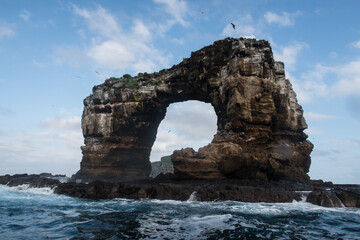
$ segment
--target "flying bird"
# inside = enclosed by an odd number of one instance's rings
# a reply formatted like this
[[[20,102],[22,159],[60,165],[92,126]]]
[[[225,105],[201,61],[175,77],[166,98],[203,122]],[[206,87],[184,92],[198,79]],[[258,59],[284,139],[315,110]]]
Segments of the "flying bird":
[[[170,131],[172,130],[168,130],[168,133],[172,132]]]
[[[99,75],[100,75],[99,72],[95,71],[96,74]]]
[[[231,24],[234,30],[236,27],[236,25],[232,23]]]

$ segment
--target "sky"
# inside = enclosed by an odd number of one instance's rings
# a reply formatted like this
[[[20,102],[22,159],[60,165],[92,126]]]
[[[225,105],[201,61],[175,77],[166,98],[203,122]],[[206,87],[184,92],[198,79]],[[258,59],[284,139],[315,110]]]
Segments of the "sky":
[[[309,175],[313,179],[321,179],[338,183],[360,183],[360,14],[360,2],[355,0],[340,1],[286,0],[226,0],[204,0],[194,1],[178,0],[126,1],[104,0],[100,1],[32,0],[0,0],[0,175],[20,173],[64,173],[70,176],[79,170],[82,155],[80,150],[83,140],[80,124],[84,98],[90,94],[93,86],[103,83],[106,78],[119,77],[127,73],[133,75],[139,72],[155,72],[178,63],[195,51],[225,37],[246,37],[266,40],[270,42],[276,61],[284,61],[286,74],[297,94],[298,102],[302,105],[308,126],[306,132],[314,147]],[[188,147],[198,148],[208,144],[216,132],[216,115],[211,105],[194,101],[171,104],[158,130],[157,139],[152,149],[151,160],[156,161],[162,156],[171,154],[173,150]],[[230,23],[237,25],[235,31]]]

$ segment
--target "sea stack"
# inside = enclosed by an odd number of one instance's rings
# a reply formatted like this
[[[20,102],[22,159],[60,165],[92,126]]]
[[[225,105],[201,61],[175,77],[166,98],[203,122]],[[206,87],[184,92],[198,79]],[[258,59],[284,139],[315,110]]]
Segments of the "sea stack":
[[[157,132],[158,126],[165,116],[167,107],[172,103],[190,100],[196,100],[211,104],[217,116],[217,132],[212,141],[197,152],[190,148],[174,151],[171,157],[174,167],[173,179],[183,180],[192,179],[252,179],[264,181],[279,180],[306,181],[310,178],[307,174],[311,163],[310,156],[313,146],[307,139],[307,135],[303,131],[307,128],[302,108],[298,103],[290,82],[286,78],[283,63],[275,61],[268,41],[242,38],[226,38],[192,53],[190,57],[173,67],[150,74],[144,73],[134,77],[125,74],[122,78],[109,78],[104,83],[93,88],[93,93],[84,100],[84,109],[82,117],[82,128],[86,145],[82,147],[83,155],[80,169],[75,176],[75,179],[117,181],[139,180],[148,178],[151,168],[149,157]]]

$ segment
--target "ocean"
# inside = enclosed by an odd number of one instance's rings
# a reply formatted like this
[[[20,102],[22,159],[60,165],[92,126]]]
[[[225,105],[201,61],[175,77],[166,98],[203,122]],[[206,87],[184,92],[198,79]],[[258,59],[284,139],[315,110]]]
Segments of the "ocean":
[[[99,201],[80,199],[54,194],[50,188],[30,188],[26,185],[11,187],[0,185],[0,239],[162,239],[303,239],[360,239],[360,209],[350,208],[326,208],[313,205],[304,201],[288,203],[246,203],[230,201],[212,202],[197,202],[195,192],[187,201],[161,200],[139,200],[117,199]]]

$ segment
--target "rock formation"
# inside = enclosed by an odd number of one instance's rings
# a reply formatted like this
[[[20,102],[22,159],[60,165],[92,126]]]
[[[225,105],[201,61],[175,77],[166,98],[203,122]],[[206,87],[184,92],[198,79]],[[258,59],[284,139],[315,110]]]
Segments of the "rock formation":
[[[163,156],[162,158],[161,156],[161,161],[151,162],[151,167],[152,167],[150,175],[151,178],[154,178],[161,174],[165,175],[166,174],[173,174],[174,171],[172,162],[171,160],[171,156]]]
[[[6,185],[9,187],[17,187],[18,190],[25,189],[29,187],[36,188],[42,188],[46,187],[54,190],[54,193],[67,195],[74,197],[92,199],[107,199],[120,198],[135,199],[188,200],[193,196],[198,201],[219,201],[266,202],[272,203],[277,202],[291,202],[300,200],[306,198],[306,202],[312,203],[324,207],[353,207],[360,208],[360,185],[338,185],[320,180],[311,180],[306,182],[274,181],[269,182],[253,180],[232,179],[218,180],[190,180],[178,181],[165,178],[168,176],[160,174],[161,178],[149,179],[145,181],[127,182],[116,182],[118,183],[99,181],[94,181],[88,184],[75,182],[63,175],[54,175],[47,173],[40,174],[24,174],[6,175],[0,176],[0,185]]]
[[[82,119],[82,128],[86,146],[82,146],[83,156],[81,167],[75,178],[92,180],[97,179],[115,181],[141,179],[149,176],[151,169],[149,157],[152,146],[155,140],[158,126],[165,116],[167,107],[172,103],[193,100],[209,103],[213,106],[217,117],[217,132],[210,144],[202,148],[197,152],[190,148],[175,151],[171,158],[174,165],[174,179],[229,179],[288,180],[303,181],[307,180],[310,163],[310,156],[313,146],[307,139],[307,135],[302,131],[307,128],[301,107],[298,103],[290,82],[285,78],[284,63],[274,61],[272,51],[268,42],[263,40],[226,38],[192,53],[191,57],[168,69],[152,74],[140,74],[136,77],[110,78],[104,83],[93,88],[93,93],[84,100],[84,109]]]

